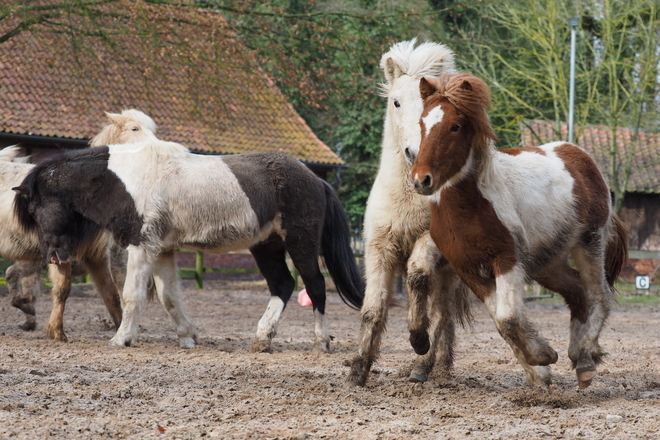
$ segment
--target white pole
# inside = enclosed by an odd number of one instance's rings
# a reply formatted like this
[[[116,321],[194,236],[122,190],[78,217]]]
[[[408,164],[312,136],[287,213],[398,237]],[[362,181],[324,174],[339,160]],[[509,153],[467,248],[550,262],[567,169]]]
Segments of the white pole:
[[[569,98],[569,109],[568,132],[568,142],[573,144],[574,138],[574,132],[573,128],[574,122],[574,106],[575,84],[575,79],[576,35],[576,28],[578,24],[578,18],[569,18],[568,22],[571,29],[570,75]]]

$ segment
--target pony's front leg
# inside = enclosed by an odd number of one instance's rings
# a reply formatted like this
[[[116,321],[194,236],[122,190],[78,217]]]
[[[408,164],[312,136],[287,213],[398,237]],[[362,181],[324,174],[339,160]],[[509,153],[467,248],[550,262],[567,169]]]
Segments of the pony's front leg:
[[[66,300],[68,299],[71,289],[72,267],[70,263],[64,263],[62,264],[48,264],[49,275],[53,285],[51,295],[52,293],[53,305],[49,321],[46,328],[46,332],[49,337],[65,342],[68,340],[64,332],[63,325],[63,317]]]
[[[179,347],[186,349],[195,348],[197,337],[197,333],[192,323],[186,314],[180,296],[180,285],[174,252],[169,252],[160,255],[154,265],[153,271],[154,281],[160,302],[171,316],[177,328],[177,335],[179,339]]]
[[[110,261],[108,252],[104,252],[100,257],[86,260],[85,264],[99,293],[102,298],[107,309],[114,323],[116,330],[120,326],[122,318],[122,310],[119,290],[115,282],[111,272]]]
[[[109,344],[116,346],[129,346],[136,341],[137,337],[138,323],[139,316],[144,308],[147,298],[147,287],[152,274],[152,269],[154,258],[146,249],[141,246],[134,246],[130,245],[128,249],[127,275],[122,294],[123,300],[123,311],[121,324],[114,337],[110,340]]]
[[[349,375],[347,380],[351,385],[364,386],[372,365],[379,353],[382,334],[386,326],[389,302],[391,298],[395,268],[392,262],[396,260],[394,256],[374,245],[368,244],[365,257],[366,277],[366,286],[365,295],[361,312],[361,320],[360,339],[357,356],[351,362]]]
[[[442,257],[437,247],[427,232],[418,239],[408,260],[407,280],[408,296],[408,317],[409,339],[412,347],[418,355],[424,355],[428,352],[430,347],[428,310],[429,294],[434,288],[436,271],[439,261]]]
[[[470,301],[471,292],[460,280],[452,266],[447,263],[437,269],[430,295],[429,328],[431,337],[429,351],[424,355],[418,356],[414,363],[409,376],[409,382],[420,383],[426,382],[435,365],[439,363],[444,372],[448,372],[452,367],[454,360],[454,347],[456,321],[463,323],[471,321]]]
[[[524,314],[524,306],[522,296],[525,284],[525,276],[521,266],[517,265],[510,271],[495,278],[496,288],[494,292],[485,298],[484,303],[494,321],[499,332],[511,347],[516,357],[526,372],[529,385],[533,387],[549,384],[551,380],[549,368],[547,366],[556,362],[558,358],[558,354],[538,332]]]

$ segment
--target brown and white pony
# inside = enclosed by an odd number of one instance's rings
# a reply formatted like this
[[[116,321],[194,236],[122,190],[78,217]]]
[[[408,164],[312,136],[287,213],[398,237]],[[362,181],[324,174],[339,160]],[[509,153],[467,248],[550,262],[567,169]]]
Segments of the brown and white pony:
[[[421,118],[422,142],[411,173],[416,190],[431,199],[431,236],[444,256],[451,262],[460,277],[485,304],[500,333],[509,344],[525,370],[531,385],[550,382],[548,365],[557,362],[558,355],[527,319],[523,310],[523,295],[525,284],[532,280],[563,296],[571,312],[569,354],[581,389],[589,386],[596,373],[596,366],[605,354],[597,340],[609,313],[613,299],[613,286],[627,255],[626,233],[620,221],[612,211],[607,184],[592,158],[578,146],[563,142],[556,142],[533,148],[494,149],[496,138],[487,115],[491,93],[483,81],[467,73],[444,75],[438,79],[422,79],[419,84],[425,107]]]
[[[420,137],[419,120],[424,106],[419,91],[419,81],[422,77],[437,76],[454,69],[453,52],[442,44],[426,42],[416,46],[417,39],[395,43],[381,58],[381,64],[386,80],[383,90],[387,106],[379,171],[368,199],[364,220],[366,291],[361,313],[362,319],[360,339],[357,356],[352,360],[348,381],[354,385],[364,386],[371,367],[379,354],[381,337],[385,329],[395,275],[400,274],[406,275],[409,294],[409,319],[410,341],[418,356],[413,365],[409,377],[411,382],[424,382],[437,363],[447,370],[453,364],[453,345],[455,337],[455,320],[462,322],[469,320],[469,291],[460,281],[451,267],[438,251],[429,234],[429,206],[427,198],[416,193],[409,177],[413,160],[419,148]]]

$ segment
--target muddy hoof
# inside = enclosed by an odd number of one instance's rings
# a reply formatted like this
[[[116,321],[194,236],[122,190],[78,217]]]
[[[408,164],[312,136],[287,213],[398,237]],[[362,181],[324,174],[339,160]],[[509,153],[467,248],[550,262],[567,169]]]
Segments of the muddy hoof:
[[[252,345],[251,348],[251,352],[256,353],[272,353],[272,350],[269,341],[261,341],[255,340]]]
[[[63,342],[68,342],[68,338],[62,330],[54,330],[48,329],[46,333],[48,334],[46,335],[52,339],[57,340]]]
[[[411,372],[408,381],[412,383],[424,383],[427,381],[427,377],[421,374],[413,372]]]
[[[317,341],[314,345],[313,351],[316,353],[321,353],[326,354],[330,353],[330,346],[329,342],[325,341]]]
[[[20,329],[24,331],[34,331],[36,328],[36,322],[32,321],[26,321],[25,323],[19,326]]]
[[[587,369],[581,369],[579,368],[576,370],[579,387],[580,389],[584,389],[591,385],[593,379],[597,374],[595,367]]]
[[[415,351],[419,355],[424,355],[429,352],[430,346],[430,341],[429,336],[427,331],[424,330],[420,331],[411,331],[409,339],[411,345]]]
[[[532,366],[547,366],[556,363],[558,359],[558,354],[554,349],[549,349],[549,350],[536,356],[527,356],[527,363]]]
[[[364,359],[358,356],[351,361],[351,368],[348,376],[346,380],[349,385],[354,386],[364,387],[371,365]]]

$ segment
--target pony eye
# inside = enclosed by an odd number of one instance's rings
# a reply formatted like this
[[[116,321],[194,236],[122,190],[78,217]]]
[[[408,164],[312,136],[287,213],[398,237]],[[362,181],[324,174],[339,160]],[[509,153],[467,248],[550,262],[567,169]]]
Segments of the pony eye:
[[[135,126],[134,125],[131,129],[131,131],[139,131],[140,129],[139,127]]]
[[[401,106],[400,101],[399,103],[398,99],[394,99],[393,101],[396,108],[400,108]]]
[[[451,132],[458,132],[460,128],[460,126],[456,124],[454,124],[450,129]]]

